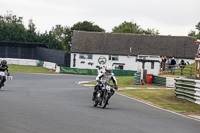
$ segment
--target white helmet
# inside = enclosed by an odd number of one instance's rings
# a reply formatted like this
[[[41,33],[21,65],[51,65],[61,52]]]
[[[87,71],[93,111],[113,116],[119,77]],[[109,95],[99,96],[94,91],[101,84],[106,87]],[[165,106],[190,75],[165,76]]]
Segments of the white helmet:
[[[112,67],[111,66],[107,66],[105,69],[106,73],[107,73],[111,74],[112,72]]]

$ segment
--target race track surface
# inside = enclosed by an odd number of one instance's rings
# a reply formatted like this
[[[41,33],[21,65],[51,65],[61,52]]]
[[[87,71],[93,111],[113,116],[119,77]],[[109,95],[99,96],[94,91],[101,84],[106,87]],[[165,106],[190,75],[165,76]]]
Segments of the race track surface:
[[[0,133],[200,133],[200,121],[188,118],[166,111],[156,108],[135,100],[116,94],[112,97],[106,109],[97,108],[93,107],[91,98],[93,89],[90,87],[85,87],[75,83],[79,81],[94,80],[95,76],[75,75],[32,74],[12,73],[13,79],[12,81],[7,81],[5,85],[0,92]]]

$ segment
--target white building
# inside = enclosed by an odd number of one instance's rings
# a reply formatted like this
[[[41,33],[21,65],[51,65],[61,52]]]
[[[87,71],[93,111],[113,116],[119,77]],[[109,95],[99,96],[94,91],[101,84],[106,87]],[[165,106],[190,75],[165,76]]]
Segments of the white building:
[[[101,69],[104,66],[113,66],[114,69],[118,69],[140,71],[142,68],[142,63],[136,60],[138,59],[153,60],[145,63],[145,68],[143,68],[147,70],[147,73],[157,75],[159,74],[160,67],[160,63],[157,61],[161,61],[161,56],[166,56],[169,58],[176,57],[174,58],[181,59],[190,60],[190,63],[192,63],[197,47],[194,42],[195,42],[196,38],[190,37],[183,37],[161,36],[142,35],[128,34],[120,34],[108,33],[92,32],[74,31],[73,36],[71,52],[71,63],[70,67],[73,68]]]

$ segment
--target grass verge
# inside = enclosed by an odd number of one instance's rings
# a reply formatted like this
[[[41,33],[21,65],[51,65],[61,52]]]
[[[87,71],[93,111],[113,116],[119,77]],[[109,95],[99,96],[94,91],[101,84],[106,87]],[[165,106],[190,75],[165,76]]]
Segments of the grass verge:
[[[14,65],[8,64],[9,69],[10,73],[14,72],[27,73],[53,73],[52,70],[46,68],[35,66],[28,66],[18,65]]]
[[[137,90],[118,90],[118,92],[135,98],[152,104],[162,108],[166,109],[180,113],[194,115],[200,115],[200,106],[197,104],[181,99],[176,98],[175,95],[175,90],[151,90],[147,89],[145,90],[139,89]]]
[[[200,115],[200,106],[197,104],[190,102],[186,100],[176,98],[175,95],[175,90],[168,90],[162,89],[158,90],[158,89],[153,90],[149,89],[138,89],[136,90],[118,90],[117,92],[121,93],[134,98],[141,100],[159,107],[176,112],[188,115]],[[134,85],[133,81],[134,81],[133,77],[125,76],[117,76],[118,83],[118,87],[153,87],[160,88],[161,86],[144,85]],[[96,83],[96,81],[92,82],[86,83],[95,85]]]
[[[118,87],[151,87],[160,88],[160,87],[164,88],[164,86],[158,86],[150,84],[142,85],[143,86],[139,85],[135,85],[134,82],[134,77],[132,76],[116,76],[118,84]],[[97,82],[96,81],[93,81],[88,83],[83,83],[86,84],[96,85]],[[112,85],[112,82],[111,83]]]

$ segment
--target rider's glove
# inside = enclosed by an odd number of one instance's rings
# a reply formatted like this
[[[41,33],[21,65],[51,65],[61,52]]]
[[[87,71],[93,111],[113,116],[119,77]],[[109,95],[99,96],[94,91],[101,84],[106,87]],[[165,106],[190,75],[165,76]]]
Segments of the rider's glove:
[[[116,90],[118,90],[118,86],[116,84],[114,88]]]
[[[102,84],[103,83],[99,80],[97,80],[98,84]]]
[[[7,76],[10,76],[10,74],[11,73],[7,72]]]

